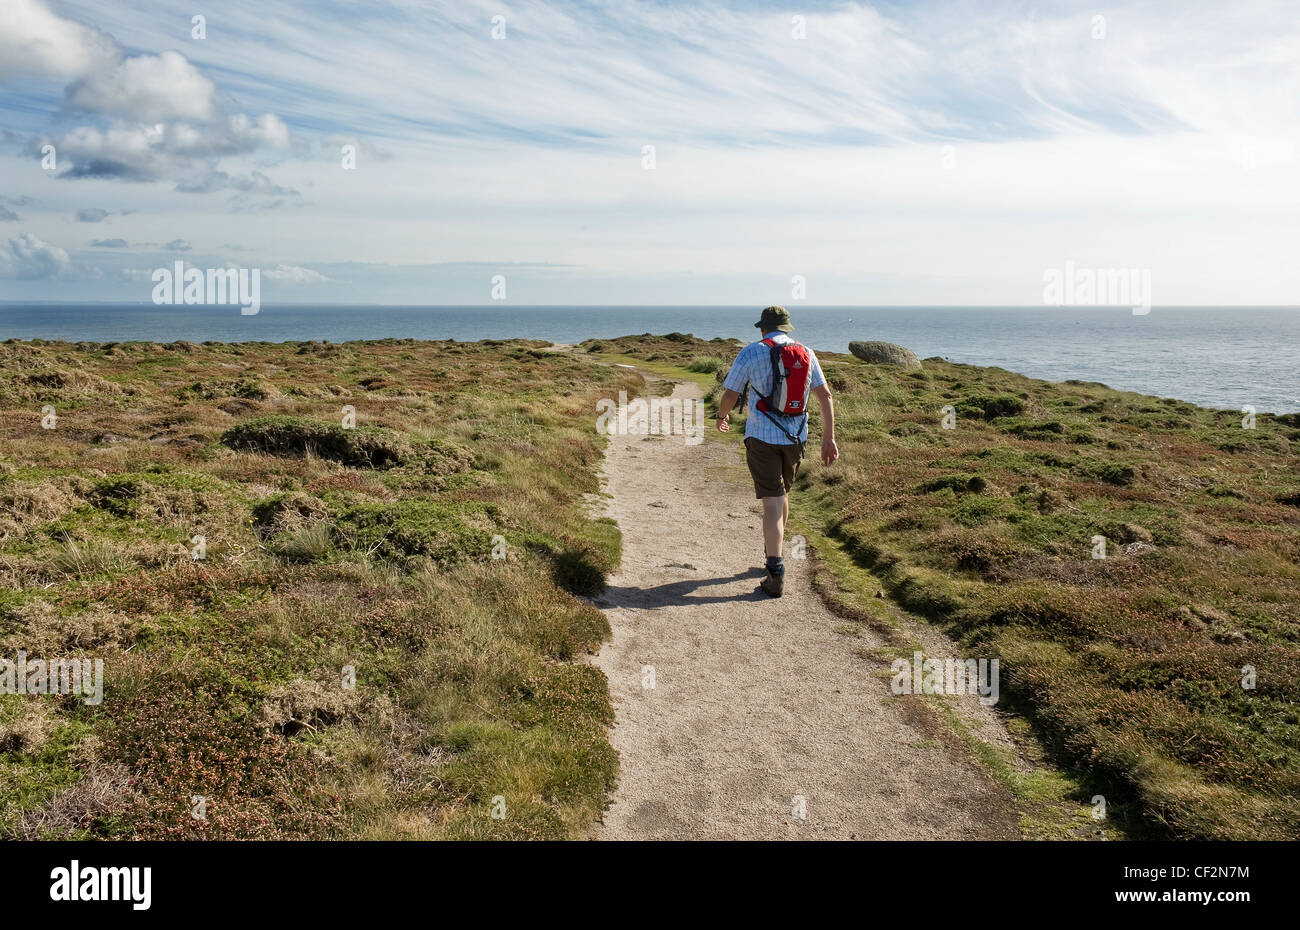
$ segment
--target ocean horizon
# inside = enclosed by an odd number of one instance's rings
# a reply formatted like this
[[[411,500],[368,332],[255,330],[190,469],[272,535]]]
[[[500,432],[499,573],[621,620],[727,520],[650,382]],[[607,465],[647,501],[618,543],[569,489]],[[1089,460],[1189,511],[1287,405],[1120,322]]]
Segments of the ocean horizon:
[[[1111,307],[797,306],[791,307],[798,338],[817,351],[847,352],[850,340],[880,340],[905,345],[923,358],[937,356],[956,362],[1002,368],[1049,381],[1080,380],[1221,409],[1282,413],[1300,410],[1300,376],[1294,363],[1300,352],[1300,307],[1154,307],[1146,315]],[[391,338],[477,340],[520,338],[566,343],[631,334],[682,332],[705,338],[753,339],[756,306],[578,306],[271,304],[248,316],[229,306],[164,306],[112,303],[0,302],[0,339],[112,342],[141,341],[239,342],[346,341]]]

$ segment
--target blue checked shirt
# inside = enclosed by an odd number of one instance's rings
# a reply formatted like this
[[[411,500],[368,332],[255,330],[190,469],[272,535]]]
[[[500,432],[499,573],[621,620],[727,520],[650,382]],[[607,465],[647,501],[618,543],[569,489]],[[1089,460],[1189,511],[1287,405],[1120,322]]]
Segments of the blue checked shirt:
[[[748,408],[745,430],[746,439],[752,437],[773,445],[791,444],[789,439],[768,416],[773,418],[791,435],[803,442],[807,440],[808,416],[784,416],[772,412],[762,413],[755,408],[758,400],[772,391],[771,347],[760,341],[748,345],[739,353],[723,383],[724,388],[739,392],[749,383],[747,395]],[[809,393],[826,382],[815,354],[809,349],[812,368]],[[780,331],[766,334],[763,338],[771,338],[779,344],[794,341],[786,334]]]

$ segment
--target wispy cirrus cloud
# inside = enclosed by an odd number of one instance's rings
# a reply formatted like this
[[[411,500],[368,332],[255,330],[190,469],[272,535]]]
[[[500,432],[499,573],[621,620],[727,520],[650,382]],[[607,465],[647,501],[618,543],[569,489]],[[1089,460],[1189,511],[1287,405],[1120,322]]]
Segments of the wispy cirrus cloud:
[[[253,4],[233,4],[213,19],[213,38],[186,48],[234,97],[272,108],[293,123],[404,142],[484,139],[591,147],[656,136],[682,144],[801,145],[1033,139],[1069,131],[1147,132],[1222,127],[1271,111],[1273,119],[1294,111],[1297,28],[1286,4],[1264,0],[1239,4],[1231,25],[1221,22],[1217,3],[1186,3],[1142,3],[1109,12],[1081,3],[1010,4],[957,2],[914,4],[814,3],[796,12],[744,3],[648,4],[627,0],[584,5],[526,2],[503,7],[494,0],[393,3],[281,5],[272,16]],[[170,10],[162,0],[144,0],[116,19],[129,34],[154,41]],[[492,19],[504,14],[506,39],[492,39]],[[97,4],[78,1],[69,5],[92,18]]]
[[[267,4],[234,0],[208,12],[207,39],[191,39],[188,19],[165,0],[59,0],[56,14],[37,0],[9,0],[27,13],[26,36],[52,36],[44,58],[26,48],[0,76],[0,117],[30,143],[22,152],[33,174],[31,140],[52,142],[60,150],[60,177],[143,213],[113,225],[133,241],[239,242],[243,262],[310,269],[329,278],[331,299],[366,299],[386,279],[385,300],[486,293],[489,270],[563,266],[575,300],[626,302],[634,293],[677,294],[682,302],[728,302],[767,289],[774,269],[810,276],[812,298],[829,302],[1033,302],[1042,269],[1067,259],[1154,268],[1164,302],[1285,302],[1299,284],[1286,248],[1300,203],[1295,167],[1300,110],[1300,26],[1289,3],[1241,0],[1227,17],[1218,2],[1148,0],[1109,10],[1080,2],[817,2],[795,10],[743,2],[590,3],[400,0]],[[60,241],[41,211],[23,210],[46,240]],[[356,147],[356,171],[339,165],[344,145]],[[505,39],[493,39],[493,16],[505,15]],[[656,170],[641,167],[646,145],[655,146]]]

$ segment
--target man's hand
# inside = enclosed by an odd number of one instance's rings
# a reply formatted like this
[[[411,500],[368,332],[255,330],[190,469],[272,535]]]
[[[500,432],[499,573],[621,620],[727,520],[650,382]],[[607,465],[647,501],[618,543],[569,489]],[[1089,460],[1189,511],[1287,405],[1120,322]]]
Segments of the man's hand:
[[[723,394],[718,404],[717,430],[723,434],[729,431],[729,416],[740,397],[738,392],[728,389]]]
[[[838,459],[839,451],[834,438],[835,432],[835,421],[833,400],[828,385],[822,384],[812,390],[819,403],[822,422],[821,427],[823,437],[821,449],[822,460],[825,465],[830,465]]]

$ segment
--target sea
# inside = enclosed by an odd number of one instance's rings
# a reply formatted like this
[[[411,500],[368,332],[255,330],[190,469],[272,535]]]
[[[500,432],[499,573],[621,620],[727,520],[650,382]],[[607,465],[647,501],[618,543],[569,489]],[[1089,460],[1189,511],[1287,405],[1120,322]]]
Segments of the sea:
[[[1217,408],[1278,413],[1300,411],[1300,307],[1157,307],[1138,315],[1129,308],[1021,307],[824,307],[791,305],[796,338],[816,350],[845,352],[852,340],[879,340],[905,345],[922,358],[935,356],[972,365],[995,366],[1050,381],[1076,379]],[[165,306],[117,304],[0,303],[0,338],[94,341],[224,342],[321,340],[334,342],[387,338],[476,340],[520,337],[563,344],[630,334],[683,332],[702,337],[753,339],[759,308],[715,306],[418,306],[264,305],[257,314],[242,315],[238,306]]]

